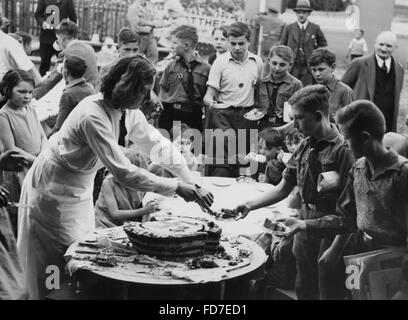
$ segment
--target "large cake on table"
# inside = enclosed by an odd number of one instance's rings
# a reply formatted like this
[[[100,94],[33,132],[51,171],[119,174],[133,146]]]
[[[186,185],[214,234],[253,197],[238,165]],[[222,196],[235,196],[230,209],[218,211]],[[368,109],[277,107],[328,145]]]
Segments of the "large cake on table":
[[[203,254],[207,251],[214,252],[219,244],[222,230],[214,223],[204,219],[170,216],[156,221],[142,222],[126,222],[123,227],[133,247],[140,253],[163,258],[177,258],[197,256]]]

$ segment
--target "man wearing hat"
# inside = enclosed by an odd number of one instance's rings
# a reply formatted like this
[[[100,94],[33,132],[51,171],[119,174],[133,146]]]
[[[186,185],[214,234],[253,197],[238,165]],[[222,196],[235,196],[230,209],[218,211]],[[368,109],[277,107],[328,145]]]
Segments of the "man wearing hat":
[[[318,48],[327,46],[327,41],[319,25],[313,23],[307,20],[312,10],[310,6],[309,0],[298,0],[296,8],[293,9],[296,13],[298,21],[294,23],[286,25],[282,33],[280,44],[289,46],[293,50],[294,58],[294,62],[291,70],[291,74],[302,81],[303,85],[312,84],[313,80],[312,74],[307,63],[313,51]]]

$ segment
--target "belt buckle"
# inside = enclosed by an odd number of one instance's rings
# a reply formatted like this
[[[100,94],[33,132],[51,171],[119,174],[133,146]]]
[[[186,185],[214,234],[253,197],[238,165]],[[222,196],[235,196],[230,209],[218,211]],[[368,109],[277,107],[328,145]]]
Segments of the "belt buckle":
[[[177,110],[181,110],[181,106],[182,107],[180,103],[174,103],[173,106],[173,108]]]

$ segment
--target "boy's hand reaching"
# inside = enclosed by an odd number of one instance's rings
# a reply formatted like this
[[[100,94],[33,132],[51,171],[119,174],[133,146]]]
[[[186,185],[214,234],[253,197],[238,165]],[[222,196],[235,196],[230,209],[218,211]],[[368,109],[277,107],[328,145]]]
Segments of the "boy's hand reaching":
[[[236,220],[243,219],[248,215],[251,210],[251,208],[245,203],[246,204],[241,204],[236,207],[233,211],[235,211],[238,215],[236,219]]]
[[[282,233],[282,236],[286,237],[290,237],[301,231],[307,230],[306,229],[306,224],[304,220],[296,219],[298,218],[294,218],[290,217],[292,218],[281,218],[276,221],[281,222],[282,222],[288,227],[288,231]]]

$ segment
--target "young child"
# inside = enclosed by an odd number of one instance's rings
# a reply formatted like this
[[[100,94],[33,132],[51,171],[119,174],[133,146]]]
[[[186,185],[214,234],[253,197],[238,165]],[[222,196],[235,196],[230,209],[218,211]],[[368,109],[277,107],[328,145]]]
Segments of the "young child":
[[[108,173],[105,177],[97,200],[95,206],[96,227],[103,228],[109,228],[123,225],[124,222],[130,220],[140,220],[142,216],[155,212],[157,208],[157,202],[149,202],[145,207],[142,207],[142,202],[145,192],[131,191],[113,178],[112,174]],[[133,164],[141,168],[146,169],[147,165],[145,158],[141,154],[128,150],[126,155]]]
[[[303,135],[295,128],[291,128],[293,129],[289,130],[285,138],[285,143],[288,153],[281,152],[278,156],[278,160],[282,161],[286,165],[299,146],[303,139]],[[288,197],[288,207],[294,209],[301,209],[301,197],[296,186]]]
[[[191,171],[199,171],[201,168],[202,161],[200,161],[200,156],[196,157],[192,152],[193,142],[193,138],[187,130],[192,129],[184,123],[181,123],[180,126],[173,126],[171,133],[170,138],[173,143],[173,146],[179,150],[183,156],[187,163],[188,167]],[[152,163],[149,167],[149,171],[157,175],[167,177],[174,177],[173,173],[170,172],[158,164]]]
[[[262,130],[267,127],[274,126],[280,126],[285,123],[283,119],[284,106],[291,96],[302,87],[302,83],[290,74],[288,74],[293,62],[293,55],[292,51],[289,47],[281,45],[271,47],[269,58],[270,73],[260,81],[259,87],[256,93],[256,105],[262,110],[265,115],[260,121],[257,129]]]
[[[352,89],[335,77],[334,72],[336,65],[336,57],[334,53],[326,49],[321,48],[313,51],[313,52],[309,60],[309,64],[315,81],[319,84],[321,84],[327,87],[329,91],[329,115],[330,121],[334,122],[334,116],[339,109],[354,101],[354,94]]]
[[[350,41],[349,48],[347,55],[347,58],[351,60],[351,61],[356,58],[361,57],[367,54],[368,51],[367,44],[364,38],[363,39],[364,34],[364,30],[362,29],[356,29],[355,32],[355,38],[354,38]]]
[[[212,32],[212,35],[213,45],[216,52],[208,57],[208,62],[211,66],[215,60],[218,56],[223,54],[227,52],[229,48],[228,39],[228,32],[227,27],[223,26],[218,26],[220,27],[215,27]]]
[[[347,178],[347,174],[353,163],[352,155],[335,125],[329,122],[329,93],[327,88],[322,85],[311,85],[296,92],[289,100],[294,118],[294,126],[303,134],[305,138],[295,152],[283,173],[283,179],[274,189],[258,198],[247,201],[237,206],[235,210],[241,213],[244,219],[250,211],[276,203],[286,198],[292,191],[297,186],[302,199],[302,206],[300,210],[300,216],[302,220],[315,219],[331,213],[335,208],[335,202],[344,186]],[[310,237],[306,234],[297,234],[294,240],[293,252],[296,258],[297,267],[296,292],[298,299],[343,299],[345,294],[344,267],[338,261],[327,255],[326,250],[333,247],[342,252],[348,237],[342,235],[335,238],[324,238]],[[320,173],[335,170],[341,178],[338,188],[331,192],[317,192],[317,180]]]
[[[60,98],[58,116],[55,124],[52,130],[48,133],[48,137],[60,130],[64,122],[71,112],[78,104],[81,100],[90,95],[94,94],[94,89],[92,85],[88,83],[84,77],[87,67],[85,60],[79,56],[69,55],[64,60],[62,73],[66,83],[66,86]]]
[[[265,156],[267,165],[266,164],[265,177],[265,182],[274,185],[278,185],[282,178],[282,172],[286,167],[282,160],[278,160],[278,156],[284,149],[284,138],[279,131],[273,128],[266,128],[260,133],[259,142],[259,154]],[[259,177],[258,179],[262,181]]]
[[[310,219],[299,220],[292,218],[286,219],[285,223],[290,229],[286,236],[306,233],[312,236],[325,236],[351,232],[357,228],[368,236],[369,241],[364,241],[362,251],[372,251],[392,246],[407,246],[408,197],[406,192],[408,183],[408,159],[398,155],[394,151],[386,149],[383,145],[383,138],[385,131],[385,120],[383,114],[372,102],[359,99],[340,111],[337,116],[337,122],[357,161],[350,171],[346,185],[337,202],[337,207],[331,214],[319,219],[308,220]],[[406,249],[402,266],[402,280],[400,290],[393,298],[397,299],[408,299],[408,251]],[[332,248],[331,255],[339,255]]]

